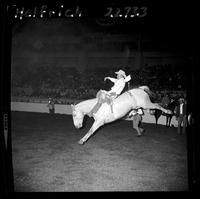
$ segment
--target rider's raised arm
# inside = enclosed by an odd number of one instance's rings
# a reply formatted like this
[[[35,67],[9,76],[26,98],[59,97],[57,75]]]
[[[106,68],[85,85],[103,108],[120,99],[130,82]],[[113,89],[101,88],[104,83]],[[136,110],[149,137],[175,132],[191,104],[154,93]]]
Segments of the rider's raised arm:
[[[105,77],[104,80],[108,79],[113,82],[115,83],[118,79],[109,77]]]
[[[131,75],[129,75],[125,78],[125,82],[127,82],[131,80]]]

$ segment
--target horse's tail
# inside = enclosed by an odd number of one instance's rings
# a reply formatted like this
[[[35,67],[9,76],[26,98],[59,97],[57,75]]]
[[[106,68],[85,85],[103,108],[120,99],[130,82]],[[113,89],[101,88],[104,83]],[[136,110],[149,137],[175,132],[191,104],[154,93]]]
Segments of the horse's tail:
[[[138,87],[140,88],[146,92],[151,98],[156,99],[157,97],[157,95],[153,92],[150,90],[148,86],[142,86]]]

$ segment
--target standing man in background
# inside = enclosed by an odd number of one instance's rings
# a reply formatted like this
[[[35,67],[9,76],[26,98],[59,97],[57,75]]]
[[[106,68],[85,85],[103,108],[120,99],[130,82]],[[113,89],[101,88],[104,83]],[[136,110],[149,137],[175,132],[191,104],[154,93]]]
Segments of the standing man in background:
[[[165,93],[162,99],[161,103],[164,108],[167,108],[170,102],[170,98],[168,93]]]
[[[47,105],[48,109],[49,107],[49,112],[50,114],[54,114],[55,112],[55,104],[53,99],[51,98],[50,97]]]
[[[176,107],[175,111],[175,115],[178,122],[178,134],[182,134],[183,132],[183,135],[186,131],[187,116],[186,113],[186,101],[185,99],[181,97],[178,101],[179,101],[179,105]],[[183,128],[181,131],[181,127],[183,123]]]
[[[132,115],[133,119],[133,127],[137,132],[137,136],[141,136],[144,131],[143,127],[142,129],[141,127],[142,119],[142,115],[144,115],[144,113],[142,109],[143,108],[138,108],[140,109],[135,110],[137,109],[132,110],[129,114],[129,117],[131,117]]]

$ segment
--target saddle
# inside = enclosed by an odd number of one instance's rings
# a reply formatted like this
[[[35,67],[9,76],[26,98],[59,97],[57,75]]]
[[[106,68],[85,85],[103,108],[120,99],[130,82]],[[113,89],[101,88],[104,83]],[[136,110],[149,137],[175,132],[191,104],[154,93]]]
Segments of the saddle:
[[[109,93],[108,91],[104,90],[100,90],[97,94],[96,96],[99,100],[100,98],[102,103],[107,103],[109,105],[113,104],[113,100],[117,98],[117,94],[115,93]]]
[[[103,90],[99,90],[97,93],[96,98],[98,98],[98,102],[97,103],[88,114],[89,116],[90,117],[99,110],[99,109],[103,103],[106,103],[110,106],[112,114],[113,112],[113,100],[116,99],[117,95],[116,93],[110,93],[107,91]]]

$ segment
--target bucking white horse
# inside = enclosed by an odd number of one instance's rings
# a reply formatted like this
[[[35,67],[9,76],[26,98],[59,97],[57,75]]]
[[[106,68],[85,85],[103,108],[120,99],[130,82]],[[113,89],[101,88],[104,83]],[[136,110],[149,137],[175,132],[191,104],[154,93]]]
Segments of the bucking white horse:
[[[93,115],[94,121],[93,125],[83,138],[79,140],[78,144],[84,144],[93,133],[100,127],[107,123],[113,122],[114,121],[123,117],[129,112],[133,109],[135,109],[142,108],[147,110],[150,109],[158,109],[168,114],[172,114],[173,113],[169,110],[165,109],[158,104],[156,103],[152,103],[149,96],[153,95],[148,86],[139,86],[141,87],[131,89],[125,92],[112,101],[112,112],[110,105],[106,103],[103,103],[99,110]],[[84,116],[88,114],[96,103],[97,103],[98,98],[93,98],[95,99],[91,99],[83,101],[75,105],[71,104],[72,110],[72,114],[74,126],[77,128],[81,128],[82,127],[83,121]]]

